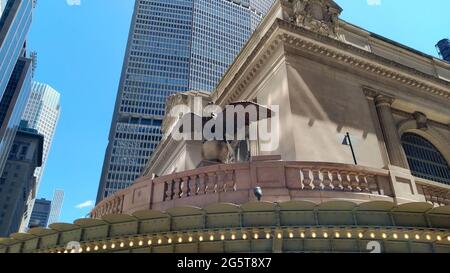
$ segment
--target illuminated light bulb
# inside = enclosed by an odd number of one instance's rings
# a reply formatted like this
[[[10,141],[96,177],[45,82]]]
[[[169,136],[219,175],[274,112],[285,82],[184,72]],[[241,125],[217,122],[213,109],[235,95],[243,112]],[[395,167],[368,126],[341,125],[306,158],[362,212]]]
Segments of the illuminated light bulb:
[[[200,236],[199,239],[200,243],[201,242],[204,240],[203,236]]]
[[[90,252],[91,250],[92,249],[88,246],[86,249],[87,252]]]
[[[254,234],[254,239],[257,240],[259,239],[259,234],[257,233]]]
[[[447,239],[450,243],[450,236],[448,236]]]
[[[247,240],[248,237],[247,234],[244,233],[242,236],[243,240]]]
[[[336,238],[340,238],[340,233],[338,232],[336,232],[335,235]]]
[[[62,251],[57,251],[58,254],[62,253],[60,252]]]
[[[314,231],[312,234],[312,238],[316,238],[317,236],[317,235]]]
[[[143,241],[141,239],[138,243],[139,246],[143,246]]]
[[[214,239],[215,239],[213,235],[211,235],[209,239],[211,240],[209,241],[214,241]]]
[[[79,249],[79,253],[82,253],[83,252],[83,248],[82,247]]]
[[[363,238],[364,234],[363,236],[363,233],[359,232],[361,233],[358,233],[358,237],[361,238]]]
[[[431,240],[431,236],[430,235],[426,235],[426,239],[429,240]]]
[[[121,249],[122,248],[126,245],[122,242],[120,244]]]
[[[373,233],[371,233],[370,236],[372,239],[375,238],[375,234]]]
[[[107,245],[105,243],[102,248],[104,250],[108,249],[107,248]]]
[[[193,237],[191,236],[189,236],[188,241],[191,242],[193,241]]]
[[[183,238],[181,237],[178,238],[178,243],[182,243],[183,242]]]
[[[438,241],[441,241],[442,239],[443,238],[439,235],[436,237]]]
[[[270,239],[271,238],[271,234],[270,233],[266,233],[266,239]]]
[[[75,249],[73,249],[69,252],[71,253],[75,253]]]
[[[68,252],[68,250],[64,250],[64,253],[67,254]]]
[[[172,238],[169,238],[168,240],[168,244],[172,244],[173,240],[172,242]]]
[[[231,239],[234,240],[236,239],[236,235],[234,234],[232,234]]]
[[[398,235],[395,233],[394,232],[393,237],[394,239],[398,239]]]
[[[409,235],[407,233],[406,235],[405,233],[404,238],[408,240],[409,239]]]
[[[220,239],[223,241],[225,240],[225,235],[221,235]]]
[[[300,235],[301,238],[305,238],[305,233],[303,232],[301,232]]]
[[[382,233],[382,238],[385,239],[387,238],[387,234],[386,233]]]
[[[134,246],[134,242],[132,241],[130,241],[129,244],[130,247],[133,247]]]
[[[418,234],[416,234],[415,237],[416,240],[420,240],[420,235]]]
[[[294,235],[291,231],[289,234],[289,238],[293,238],[294,236]]]
[[[147,244],[150,245],[152,245],[153,241],[152,243],[152,240],[148,240]]]
[[[349,232],[348,231],[347,236],[348,238],[352,238],[352,234]]]
[[[99,247],[97,246],[95,246],[94,249],[94,251],[98,251]]]
[[[323,236],[324,238],[328,238],[328,233],[326,232],[324,232]]]
[[[115,243],[112,243],[111,245],[111,249],[115,249],[116,246]]]
[[[278,233],[277,236],[278,239],[282,239],[282,234],[280,233]]]
[[[162,239],[158,239],[158,244],[161,245],[162,243]]]

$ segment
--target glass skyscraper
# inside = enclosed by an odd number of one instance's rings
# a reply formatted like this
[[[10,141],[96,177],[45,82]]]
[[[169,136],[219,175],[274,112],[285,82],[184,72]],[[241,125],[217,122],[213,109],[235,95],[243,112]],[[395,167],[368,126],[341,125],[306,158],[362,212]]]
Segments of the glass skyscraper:
[[[48,226],[59,221],[59,219],[61,212],[62,207],[64,198],[64,191],[62,190],[55,190],[52,200],[51,204],[51,208],[47,224]]]
[[[33,228],[40,227],[44,228],[47,227],[50,213],[51,209],[52,201],[44,199],[37,199],[34,206],[31,217],[29,225],[29,228]]]
[[[6,4],[6,0],[0,0],[0,18],[2,14]]]
[[[165,113],[165,101],[169,95],[190,90],[212,91],[241,49],[272,5],[273,0],[243,0],[239,1],[219,0],[136,0],[135,6],[116,104],[97,197],[97,202],[119,190],[126,188],[137,178],[161,139],[160,127]]]
[[[36,191],[38,191],[50,150],[60,115],[60,95],[57,91],[47,84],[37,82],[33,82],[31,93],[28,99],[25,110],[21,119],[27,121],[29,127],[35,129],[44,136],[44,146],[42,163],[42,167],[36,169],[35,173],[36,179]],[[25,214],[25,217],[21,226],[21,231],[25,231],[28,224],[31,213],[33,209],[34,197],[28,201],[28,213]]]
[[[31,88],[32,72],[31,60],[26,57],[26,40],[32,19],[32,12],[35,0],[2,0],[2,13],[0,19],[0,96],[1,100],[0,105],[0,172],[2,172],[8,156],[11,146],[20,123],[21,117]]]

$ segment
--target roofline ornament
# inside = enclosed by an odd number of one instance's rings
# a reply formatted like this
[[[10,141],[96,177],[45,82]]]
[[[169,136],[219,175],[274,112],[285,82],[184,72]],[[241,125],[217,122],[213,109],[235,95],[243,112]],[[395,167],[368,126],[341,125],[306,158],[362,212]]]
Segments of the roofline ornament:
[[[294,13],[293,20],[297,25],[301,26],[318,33],[322,35],[337,38],[339,29],[339,17],[343,10],[343,9],[332,0],[294,0],[293,5],[293,9]]]

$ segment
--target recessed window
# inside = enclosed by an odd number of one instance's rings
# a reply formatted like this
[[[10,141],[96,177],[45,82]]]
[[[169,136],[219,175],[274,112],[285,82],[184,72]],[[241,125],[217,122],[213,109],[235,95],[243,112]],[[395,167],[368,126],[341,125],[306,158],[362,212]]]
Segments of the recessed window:
[[[409,133],[402,135],[402,144],[406,154],[411,171],[414,176],[438,182],[450,185],[450,168],[447,161],[434,145],[424,138],[416,134]]]

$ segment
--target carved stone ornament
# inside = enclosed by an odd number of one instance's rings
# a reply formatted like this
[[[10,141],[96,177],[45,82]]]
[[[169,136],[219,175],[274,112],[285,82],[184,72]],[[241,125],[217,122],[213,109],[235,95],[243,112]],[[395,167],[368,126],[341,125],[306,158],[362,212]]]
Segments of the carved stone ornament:
[[[338,33],[339,27],[339,17],[343,9],[332,0],[294,0],[293,3],[294,14],[294,18],[293,18],[297,25],[304,27],[313,31],[317,32],[322,35],[336,37]]]

